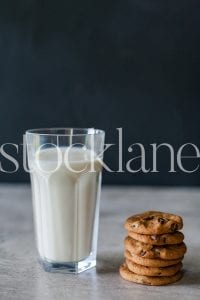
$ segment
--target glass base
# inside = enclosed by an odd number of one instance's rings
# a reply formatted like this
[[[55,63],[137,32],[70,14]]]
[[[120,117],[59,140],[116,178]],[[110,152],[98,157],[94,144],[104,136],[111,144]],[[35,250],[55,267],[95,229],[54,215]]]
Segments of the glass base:
[[[39,262],[42,266],[45,271],[48,272],[53,272],[71,274],[78,274],[83,272],[96,266],[96,260],[93,259],[92,260],[90,256],[87,259],[76,262],[69,262],[63,263],[51,262],[47,260],[40,258],[39,257]]]

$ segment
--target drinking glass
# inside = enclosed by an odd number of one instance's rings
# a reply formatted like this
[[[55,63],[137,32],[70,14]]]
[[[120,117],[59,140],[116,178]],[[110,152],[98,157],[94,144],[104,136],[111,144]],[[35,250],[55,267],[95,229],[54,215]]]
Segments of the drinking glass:
[[[50,272],[79,273],[96,266],[96,260],[99,214],[99,206],[101,186],[104,139],[105,134],[102,130],[91,128],[47,128],[45,129],[37,129],[27,130],[25,136],[29,170],[31,181],[33,209],[37,248],[40,262],[45,270]]]

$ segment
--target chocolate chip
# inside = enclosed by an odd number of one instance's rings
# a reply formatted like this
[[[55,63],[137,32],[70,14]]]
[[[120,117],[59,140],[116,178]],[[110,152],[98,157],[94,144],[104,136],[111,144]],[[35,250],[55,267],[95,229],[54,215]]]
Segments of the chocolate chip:
[[[130,226],[137,228],[138,228],[140,224],[140,222],[137,222],[136,224],[136,222]]]
[[[153,216],[147,216],[149,217],[144,217],[143,220],[148,221],[153,219],[155,217]]]
[[[140,221],[142,225],[146,228],[148,225],[148,223],[147,222],[143,220],[144,221]]]
[[[163,241],[165,244],[166,242],[166,238],[164,236]]]
[[[157,235],[151,235],[151,239],[157,241],[159,240],[159,236]]]
[[[160,272],[156,274],[158,275],[156,276],[159,276],[163,273]]]
[[[178,229],[178,227],[177,223],[172,223],[171,226],[171,231],[174,232]]]
[[[156,253],[160,253],[160,250],[158,248],[154,248],[154,250]]]
[[[161,224],[164,224],[166,221],[166,219],[162,218],[158,218],[158,222]]]
[[[146,253],[146,251],[142,250],[140,253],[141,256],[144,256]]]

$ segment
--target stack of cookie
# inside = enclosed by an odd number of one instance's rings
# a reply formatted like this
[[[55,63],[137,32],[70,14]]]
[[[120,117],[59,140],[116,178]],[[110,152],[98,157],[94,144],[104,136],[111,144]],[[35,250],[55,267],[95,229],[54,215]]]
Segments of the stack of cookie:
[[[150,211],[132,216],[126,220],[125,227],[128,231],[128,235],[125,239],[125,263],[120,268],[120,273],[123,278],[130,281],[142,284],[151,285],[166,285],[178,281],[182,276],[181,267],[182,269],[182,260],[186,251],[186,247],[183,241],[184,235],[179,231],[183,226],[182,217],[172,214],[154,211]]]

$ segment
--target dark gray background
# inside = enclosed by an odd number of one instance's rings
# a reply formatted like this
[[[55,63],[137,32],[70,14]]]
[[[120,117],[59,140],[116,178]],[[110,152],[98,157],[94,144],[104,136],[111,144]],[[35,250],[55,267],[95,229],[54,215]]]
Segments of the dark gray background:
[[[191,142],[199,145],[200,137],[199,102],[200,34],[199,1],[189,1],[131,0],[127,1],[117,0],[86,1],[78,0],[69,1],[15,0],[5,0],[0,3],[0,142],[22,143],[22,133],[28,128],[47,127],[52,126],[95,127],[105,129],[107,135],[106,142],[111,143],[117,141],[116,127],[124,127],[124,162],[132,158],[133,154],[128,153],[127,148],[131,143],[140,142],[146,146],[147,166],[151,166],[152,161],[149,143],[170,142],[176,150],[182,143]],[[169,165],[167,150],[162,150],[159,154],[158,166],[161,171],[157,174],[104,173],[104,182],[123,184],[194,185],[200,183],[199,171],[189,175],[180,171],[175,174],[168,173]],[[0,172],[0,181],[23,181],[29,179],[21,167],[15,174],[7,174]],[[105,160],[112,168],[117,168],[117,156],[115,150],[106,153]],[[0,155],[0,162],[5,169],[12,170],[13,166]],[[191,160],[188,165],[191,169],[197,162]],[[19,154],[14,156],[21,160],[22,148],[20,148]],[[16,153],[9,145],[6,151]]]

